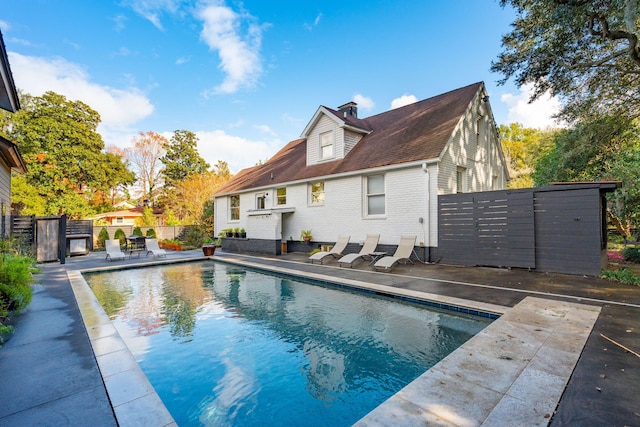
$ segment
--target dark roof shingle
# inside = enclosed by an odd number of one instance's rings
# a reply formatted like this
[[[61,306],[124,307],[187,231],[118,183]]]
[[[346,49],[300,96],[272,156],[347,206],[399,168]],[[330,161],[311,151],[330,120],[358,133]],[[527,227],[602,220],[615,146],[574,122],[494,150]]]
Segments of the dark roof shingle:
[[[217,191],[217,195],[291,182],[306,180],[318,177],[410,162],[432,159],[439,157],[458,123],[473,98],[484,83],[480,82],[465,87],[363,119],[345,117],[334,109],[323,107],[351,126],[366,130],[370,130],[343,159],[309,166],[306,165],[306,139],[302,138],[290,142],[264,164],[242,170]]]

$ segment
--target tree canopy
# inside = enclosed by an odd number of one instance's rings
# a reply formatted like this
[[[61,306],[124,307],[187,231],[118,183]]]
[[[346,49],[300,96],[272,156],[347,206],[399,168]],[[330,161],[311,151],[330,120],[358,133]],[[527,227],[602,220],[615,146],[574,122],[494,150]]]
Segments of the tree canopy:
[[[501,84],[513,77],[519,87],[529,83],[534,85],[533,100],[548,91],[562,99],[564,107],[561,116],[571,122],[581,118],[590,119],[599,114],[640,116],[640,46],[638,38],[640,23],[638,0],[501,0],[501,6],[511,5],[518,14],[511,32],[503,36],[502,42],[504,50],[490,68],[504,75]]]
[[[175,184],[184,180],[192,174],[201,174],[207,172],[210,166],[199,154],[197,148],[198,137],[192,132],[187,130],[176,130],[170,140],[166,148],[166,153],[160,160],[164,166],[163,173],[166,187],[171,187],[175,186]]]
[[[614,226],[624,235],[629,235],[632,227],[638,224],[640,217],[640,182],[637,178],[640,174],[640,124],[636,121],[630,121],[620,116],[603,116],[588,122],[581,122],[573,128],[560,131],[555,135],[554,146],[543,155],[536,164],[532,175],[537,186],[555,182],[617,180],[622,181],[622,187],[607,197],[610,202],[607,213]]]
[[[143,197],[151,201],[156,197],[162,185],[162,175],[160,163],[160,158],[165,154],[168,143],[167,139],[156,132],[149,131],[147,132],[139,132],[137,136],[133,139],[133,146],[125,150],[125,156],[135,170],[139,184],[143,192]]]
[[[99,114],[81,101],[69,101],[63,96],[50,91],[39,97],[22,94],[21,101],[22,109],[13,114],[3,116],[5,133],[17,144],[26,163],[28,171],[23,178],[14,179],[16,190],[12,199],[15,206],[23,208],[25,214],[54,215],[66,214],[74,219],[93,213],[89,202],[96,192],[106,191],[120,179],[113,171],[123,171],[126,167],[108,156],[104,151],[104,143],[96,128],[100,122]],[[105,167],[106,163],[114,167]]]

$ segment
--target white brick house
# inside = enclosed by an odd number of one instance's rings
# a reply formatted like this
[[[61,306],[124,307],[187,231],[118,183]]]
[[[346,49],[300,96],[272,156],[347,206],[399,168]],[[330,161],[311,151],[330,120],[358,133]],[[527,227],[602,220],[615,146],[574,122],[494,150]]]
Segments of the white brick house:
[[[363,119],[358,118],[356,103],[347,103],[336,110],[320,106],[298,140],[292,141],[264,164],[242,170],[215,194],[215,227],[217,231],[229,228],[245,228],[248,238],[242,249],[279,254],[281,242],[299,241],[301,230],[311,229],[314,242],[335,242],[340,235],[351,235],[351,242],[362,242],[367,233],[379,233],[381,245],[396,245],[401,234],[417,235],[417,246],[428,248],[437,247],[437,195],[444,194],[504,189],[509,178],[484,83],[480,82],[406,106]]]
[[[12,170],[21,173],[26,173],[26,166],[16,145],[10,141],[0,136],[0,236],[3,237],[9,233],[9,227],[11,200],[11,174]],[[7,53],[1,33],[0,34],[0,73],[1,77],[0,86],[0,108],[11,112],[15,112],[20,108],[19,101],[9,64]]]

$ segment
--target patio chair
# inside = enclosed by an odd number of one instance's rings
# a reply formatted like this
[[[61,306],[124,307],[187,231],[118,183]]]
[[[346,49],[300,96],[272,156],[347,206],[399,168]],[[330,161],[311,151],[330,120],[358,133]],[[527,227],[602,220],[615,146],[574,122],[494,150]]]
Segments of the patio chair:
[[[406,262],[414,263],[409,259],[415,246],[416,236],[403,235],[405,236],[401,236],[399,244],[393,256],[384,257],[378,260],[372,267],[377,271],[383,270],[389,272],[400,262],[408,263]]]
[[[146,239],[146,245],[147,257],[150,253],[151,254],[155,257],[159,257],[166,256],[166,251],[163,249],[159,248],[158,240],[156,239]]]
[[[125,253],[121,251],[120,245],[120,241],[117,239],[113,240],[105,240],[106,258],[111,261],[118,259],[125,259],[126,256]]]
[[[361,250],[357,253],[351,253],[344,256],[337,261],[341,267],[347,265],[351,267],[354,262],[359,259],[363,259],[368,256],[375,251],[379,240],[380,234],[367,234],[365,241]]]
[[[322,265],[324,258],[331,256],[335,258],[343,256],[342,253],[345,249],[350,239],[350,236],[340,236],[336,243],[330,251],[324,251],[318,252],[310,256],[309,260],[313,263],[318,260]]]

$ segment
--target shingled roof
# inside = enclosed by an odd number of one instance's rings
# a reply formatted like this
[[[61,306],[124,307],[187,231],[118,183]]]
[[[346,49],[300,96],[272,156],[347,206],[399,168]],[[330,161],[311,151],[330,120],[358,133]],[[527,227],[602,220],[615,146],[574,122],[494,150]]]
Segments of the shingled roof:
[[[217,195],[227,194],[255,188],[267,187],[275,185],[367,169],[438,158],[444,149],[454,130],[473,98],[483,85],[482,81],[462,88],[366,118],[360,119],[350,117],[346,118],[336,110],[326,107],[322,107],[351,126],[369,131],[343,159],[314,165],[306,166],[306,139],[302,138],[290,142],[264,164],[242,170],[217,191]]]

